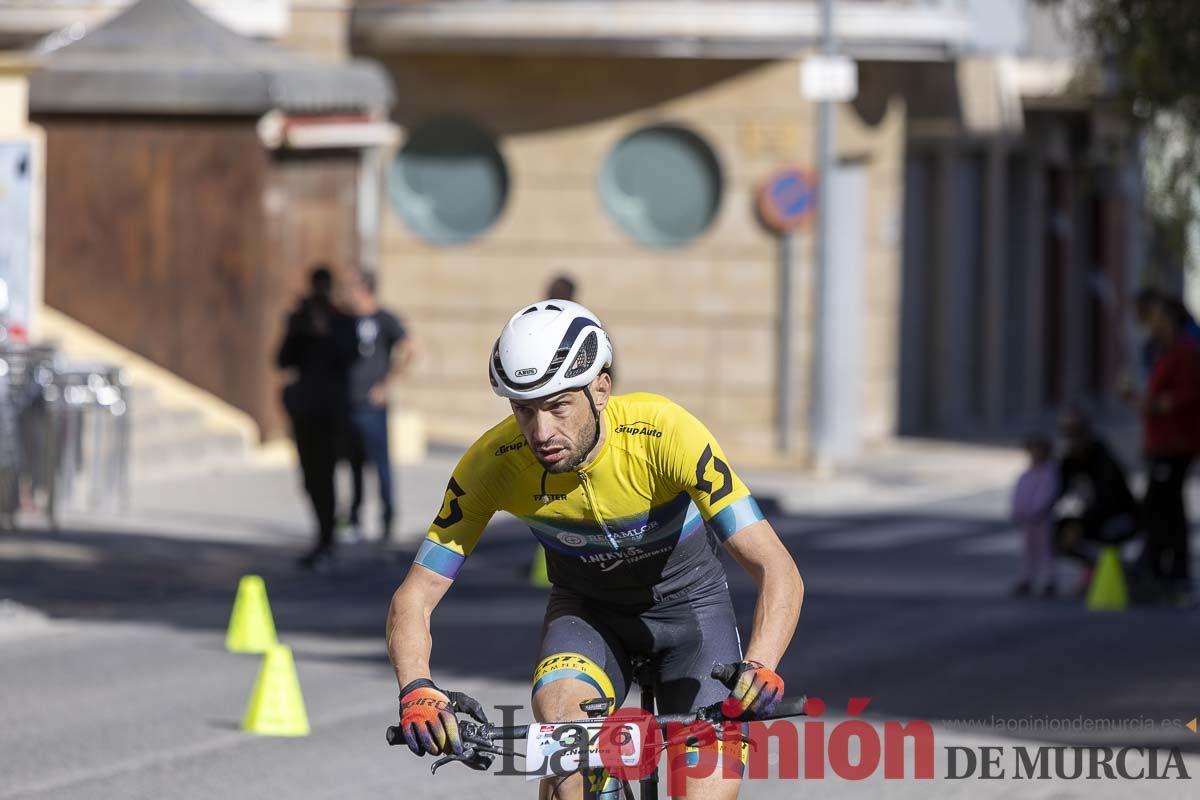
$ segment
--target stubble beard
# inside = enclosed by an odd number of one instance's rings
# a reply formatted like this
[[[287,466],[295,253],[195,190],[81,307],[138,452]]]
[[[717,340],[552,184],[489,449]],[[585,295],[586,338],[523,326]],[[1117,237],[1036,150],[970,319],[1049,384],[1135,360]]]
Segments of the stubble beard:
[[[557,474],[575,471],[582,463],[588,455],[588,451],[573,450],[568,457],[558,462],[548,465],[543,462],[543,466],[547,473]],[[597,431],[597,423],[594,417],[589,416],[588,421],[575,439],[575,447],[582,448],[585,441],[590,450]]]

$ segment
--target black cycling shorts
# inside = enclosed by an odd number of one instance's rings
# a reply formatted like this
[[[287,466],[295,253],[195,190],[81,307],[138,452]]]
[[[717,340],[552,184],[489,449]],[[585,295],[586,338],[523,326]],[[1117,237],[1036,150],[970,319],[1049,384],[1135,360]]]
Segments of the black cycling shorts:
[[[535,676],[534,693],[544,684],[563,678],[574,678],[593,684],[603,696],[611,693],[617,707],[621,706],[632,682],[631,658],[648,657],[655,680],[654,687],[658,713],[687,713],[698,707],[722,701],[730,691],[709,674],[714,663],[740,662],[742,653],[733,607],[725,582],[703,587],[693,587],[650,607],[636,610],[603,604],[558,587],[552,589],[545,616],[538,672]],[[589,663],[567,657],[571,654],[583,657]]]

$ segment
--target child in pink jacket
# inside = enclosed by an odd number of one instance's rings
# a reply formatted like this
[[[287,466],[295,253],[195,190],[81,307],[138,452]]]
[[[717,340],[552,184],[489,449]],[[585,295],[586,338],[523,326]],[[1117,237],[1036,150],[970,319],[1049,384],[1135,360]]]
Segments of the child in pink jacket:
[[[1045,437],[1034,435],[1026,439],[1025,448],[1030,458],[1029,467],[1019,477],[1013,493],[1011,519],[1022,529],[1024,544],[1022,567],[1019,580],[1012,591],[1015,596],[1028,596],[1039,583],[1042,595],[1050,598],[1057,593],[1053,535],[1054,524],[1052,510],[1059,496],[1059,468],[1052,456],[1053,450],[1051,442]]]

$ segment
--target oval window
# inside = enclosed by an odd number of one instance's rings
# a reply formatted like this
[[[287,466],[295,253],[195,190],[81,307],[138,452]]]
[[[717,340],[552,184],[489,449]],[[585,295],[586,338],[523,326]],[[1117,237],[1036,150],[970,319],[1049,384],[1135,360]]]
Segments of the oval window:
[[[682,127],[671,125],[659,125],[641,129],[624,137],[609,154],[601,171],[600,192],[605,209],[620,227],[640,242],[654,247],[671,247],[685,244],[706,230],[712,222],[719,207],[722,191],[722,175],[716,154],[699,135]]]
[[[459,119],[439,119],[416,126],[393,162],[389,190],[393,207],[417,234],[437,243],[451,244],[469,241],[485,231],[501,214],[508,194],[509,178],[503,159],[492,137],[473,123]]]

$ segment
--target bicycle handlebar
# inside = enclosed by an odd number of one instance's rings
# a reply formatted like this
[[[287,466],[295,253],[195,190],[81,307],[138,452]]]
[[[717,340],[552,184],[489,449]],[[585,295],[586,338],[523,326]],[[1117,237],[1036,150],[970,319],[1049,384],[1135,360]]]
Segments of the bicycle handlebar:
[[[527,739],[529,726],[495,726],[488,722],[479,703],[464,693],[448,692],[454,711],[469,713],[477,721],[461,720],[458,726],[467,757],[444,757],[434,765],[434,770],[443,763],[454,760],[474,761],[477,752],[499,754],[494,742]],[[662,732],[666,734],[668,725],[704,722],[716,725],[740,720],[727,718],[722,710],[722,703],[718,702],[689,713],[656,715],[654,718]],[[768,720],[805,715],[806,695],[783,699],[772,713],[757,720]],[[738,663],[714,664],[710,676],[731,688],[738,673]],[[387,729],[386,738],[389,745],[406,744],[400,726],[392,726]],[[597,718],[583,720],[564,721],[555,724],[561,725],[580,724],[596,724]],[[490,764],[490,756],[483,755],[486,764]]]
[[[723,722],[764,721],[790,717],[806,715],[807,696],[802,695],[782,700],[773,712],[768,715],[747,720],[726,717],[721,711],[721,703],[717,703],[687,714],[670,714],[656,715],[655,719],[664,730],[668,724],[697,722],[706,721],[715,724],[719,724]]]

